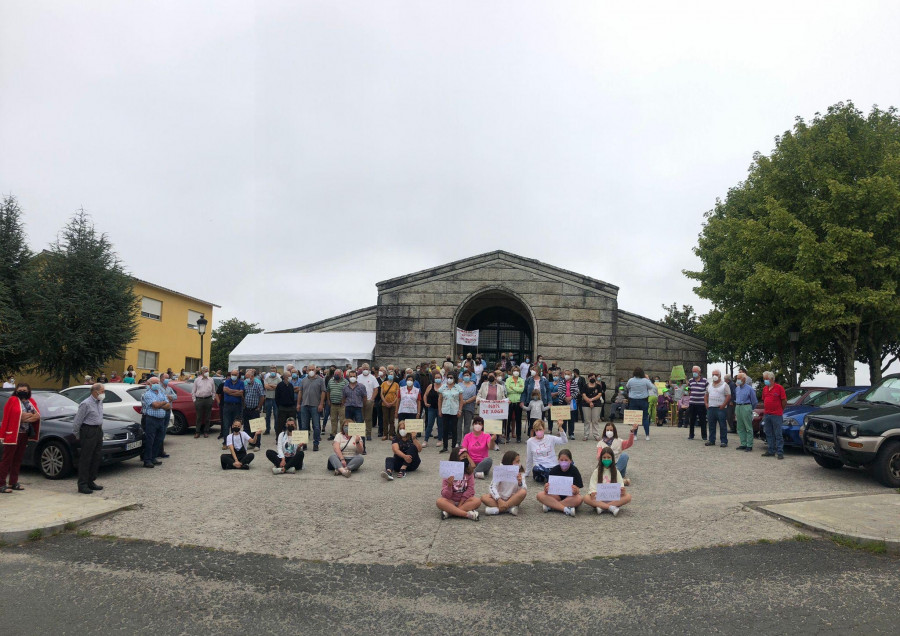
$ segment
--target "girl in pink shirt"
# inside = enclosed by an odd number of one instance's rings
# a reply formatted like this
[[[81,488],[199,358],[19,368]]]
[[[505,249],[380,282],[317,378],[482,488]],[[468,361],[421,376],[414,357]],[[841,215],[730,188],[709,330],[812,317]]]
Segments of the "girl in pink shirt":
[[[495,435],[490,435],[483,432],[484,422],[483,417],[477,416],[473,418],[472,427],[472,432],[466,434],[463,438],[461,448],[466,449],[473,463],[475,464],[474,473],[475,478],[480,479],[484,479],[486,474],[489,472],[492,466],[492,460],[489,456],[489,452],[495,441]]]
[[[436,503],[441,512],[441,519],[445,520],[452,516],[467,518],[474,521],[478,521],[479,517],[478,509],[482,502],[480,498],[474,495],[474,466],[465,448],[455,448],[450,452],[449,461],[461,461],[465,463],[464,475],[462,480],[455,480],[452,476],[443,480],[441,494]]]

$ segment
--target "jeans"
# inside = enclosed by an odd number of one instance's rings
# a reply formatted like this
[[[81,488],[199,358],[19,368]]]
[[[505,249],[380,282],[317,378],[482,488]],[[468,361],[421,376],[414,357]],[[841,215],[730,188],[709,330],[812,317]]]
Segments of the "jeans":
[[[162,450],[162,433],[164,429],[165,418],[145,415],[145,433],[143,459],[144,463],[152,463],[160,454]]]
[[[626,473],[629,459],[628,453],[622,452],[616,461],[616,468],[619,473],[624,477]]]
[[[782,456],[784,442],[782,433],[783,419],[783,415],[764,414],[763,421],[763,430],[765,435],[769,453],[776,453]]]
[[[437,422],[437,434],[436,438],[439,440],[443,438],[443,430],[442,421],[438,413],[438,409],[435,407],[426,407],[426,413],[425,434],[424,438],[426,442],[430,439],[432,428],[435,422]]]
[[[689,439],[693,439],[695,435],[695,422],[699,420],[699,427],[700,425],[702,439],[706,439],[707,435],[706,408],[704,404],[690,404],[688,412],[689,428]]]
[[[642,410],[642,421],[646,437],[649,436],[650,427],[649,412],[648,413],[649,405],[648,398],[630,398],[627,407],[630,410]]]
[[[266,426],[265,433],[270,433],[271,429],[271,422],[277,418],[277,406],[273,397],[269,399],[266,399],[265,406],[265,416]]]
[[[491,471],[493,459],[489,457],[487,457],[477,464],[474,471],[476,473],[482,473],[486,475]]]
[[[321,437],[320,420],[320,414],[317,406],[303,405],[301,408],[301,420],[299,430],[311,430],[310,425],[312,422],[312,429],[314,444],[316,448],[320,442]]]
[[[344,410],[344,415],[345,419],[353,420],[353,422],[360,423],[364,422],[363,411],[363,407],[346,406]]]
[[[720,440],[723,445],[727,445],[727,435],[728,431],[727,416],[727,408],[715,407],[709,407],[707,417],[709,425],[709,433],[708,438],[710,443],[715,443],[716,439],[716,422],[718,424],[720,435]]]
[[[357,470],[364,462],[364,458],[360,455],[355,455],[348,458],[345,457],[347,464],[346,468],[353,472]],[[333,453],[328,460],[329,469],[334,470],[341,468],[341,461],[336,453]]]
[[[740,441],[740,445],[748,448],[752,448],[754,444],[752,421],[753,410],[751,404],[740,404],[736,406],[737,428],[737,432]]]
[[[507,433],[506,438],[509,439],[514,434],[517,439],[521,439],[521,425],[522,407],[521,402],[511,402],[509,406],[509,415],[507,427]]]
[[[229,402],[224,402],[222,409],[222,420],[219,438],[223,440],[231,429],[234,419],[240,416],[242,408],[242,404],[239,402],[235,403]]]

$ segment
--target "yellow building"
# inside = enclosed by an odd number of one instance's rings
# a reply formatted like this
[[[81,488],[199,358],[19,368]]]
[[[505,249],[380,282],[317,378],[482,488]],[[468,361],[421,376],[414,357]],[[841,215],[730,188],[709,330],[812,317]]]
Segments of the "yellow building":
[[[139,300],[139,310],[137,335],[127,348],[124,357],[110,362],[96,372],[105,372],[109,377],[114,370],[121,376],[129,365],[133,365],[137,379],[151,371],[164,371],[170,367],[178,374],[182,369],[189,373],[196,373],[200,368],[201,341],[196,322],[203,315],[208,322],[207,332],[203,337],[202,363],[209,364],[211,345],[211,333],[213,322],[213,309],[220,306],[138,279],[134,279],[133,291]],[[61,388],[62,384],[34,374],[19,374],[18,378],[30,383],[35,388]],[[80,383],[83,378],[77,377],[69,381],[75,384]]]

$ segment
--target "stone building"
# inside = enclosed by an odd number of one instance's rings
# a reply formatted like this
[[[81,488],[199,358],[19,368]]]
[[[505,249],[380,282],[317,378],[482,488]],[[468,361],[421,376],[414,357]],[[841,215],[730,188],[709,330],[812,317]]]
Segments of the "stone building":
[[[642,366],[648,373],[667,378],[674,365],[706,364],[706,342],[650,319],[618,309],[617,286],[505,251],[495,251],[377,283],[378,304],[286,331],[295,332],[351,331],[376,331],[374,359],[377,364],[397,363],[413,367],[419,362],[478,351],[490,362],[498,360],[501,352],[514,352],[517,360],[541,354],[548,363],[555,361],[562,368],[579,368],[582,372],[593,371],[608,379],[614,376],[630,377],[634,366]],[[480,331],[478,348],[456,345],[455,328]]]

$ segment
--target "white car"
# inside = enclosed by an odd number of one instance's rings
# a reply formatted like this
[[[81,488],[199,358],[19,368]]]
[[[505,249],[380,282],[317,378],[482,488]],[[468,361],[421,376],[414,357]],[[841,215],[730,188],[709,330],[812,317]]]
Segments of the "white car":
[[[141,401],[142,395],[147,389],[146,385],[119,383],[105,383],[105,396],[103,406],[104,415],[112,416],[141,424],[141,410],[142,406]],[[79,404],[91,394],[91,385],[77,385],[65,389],[59,392]]]

